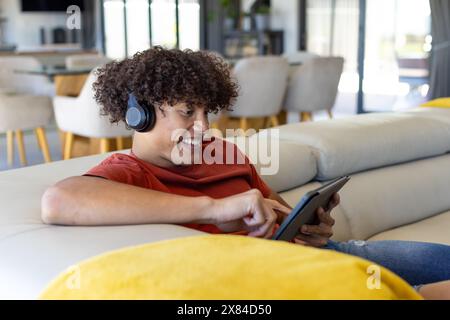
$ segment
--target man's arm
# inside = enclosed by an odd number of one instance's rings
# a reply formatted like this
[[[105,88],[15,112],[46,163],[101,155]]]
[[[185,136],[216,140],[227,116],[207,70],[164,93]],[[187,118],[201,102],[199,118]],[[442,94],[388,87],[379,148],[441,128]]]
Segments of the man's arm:
[[[47,189],[42,198],[42,220],[49,224],[76,225],[116,225],[162,223],[170,223],[177,224],[190,223],[213,224],[218,225],[236,221],[240,222],[249,232],[250,236],[269,238],[277,217],[275,210],[289,212],[290,209],[273,200],[264,199],[260,191],[256,189],[251,190],[221,199],[215,199],[206,196],[194,197],[181,196],[120,183],[97,177],[79,176],[66,179]]]
[[[77,176],[63,180],[46,190],[42,198],[42,218],[45,223],[69,225],[113,225],[155,223],[212,223],[211,211],[214,199],[204,196],[195,198],[176,195],[166,193],[125,184],[101,178],[88,176]]]

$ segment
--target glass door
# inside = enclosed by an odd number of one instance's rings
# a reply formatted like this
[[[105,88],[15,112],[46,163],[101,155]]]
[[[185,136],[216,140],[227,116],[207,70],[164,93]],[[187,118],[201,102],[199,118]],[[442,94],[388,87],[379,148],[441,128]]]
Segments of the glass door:
[[[364,71],[363,91],[364,95],[364,110],[373,112],[399,110],[415,107],[423,102],[428,91],[428,59],[431,46],[431,24],[429,0],[367,0]]]
[[[374,112],[398,110],[417,106],[424,100],[428,90],[428,58],[431,47],[431,24],[429,0],[308,0],[306,6],[307,50],[322,56],[342,56],[345,60],[344,68],[334,109],[338,115],[353,114],[357,112]],[[360,86],[360,77],[364,77]]]
[[[359,5],[359,0],[307,0],[306,11],[307,51],[318,54],[322,56],[342,56],[344,59],[344,67],[339,86],[339,90],[334,109],[338,116],[356,113],[357,107],[357,97],[359,76],[357,67],[358,39]]]

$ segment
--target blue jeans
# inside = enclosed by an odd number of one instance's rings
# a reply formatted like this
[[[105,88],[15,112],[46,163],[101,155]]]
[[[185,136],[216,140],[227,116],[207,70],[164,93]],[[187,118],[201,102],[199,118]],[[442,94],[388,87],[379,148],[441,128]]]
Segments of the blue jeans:
[[[348,242],[337,242],[330,240],[324,248],[356,256],[371,261],[388,269],[396,274],[413,286],[446,280],[450,280],[450,246],[439,244],[419,242],[390,240],[384,241],[370,241],[352,240]]]

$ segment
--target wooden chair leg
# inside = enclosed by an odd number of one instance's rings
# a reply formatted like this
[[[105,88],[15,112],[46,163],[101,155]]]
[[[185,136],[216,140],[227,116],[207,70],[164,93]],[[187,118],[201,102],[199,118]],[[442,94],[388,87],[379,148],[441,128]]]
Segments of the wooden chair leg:
[[[37,138],[39,147],[41,148],[45,162],[51,162],[51,158],[49,148],[46,137],[45,130],[43,127],[37,127],[35,130],[35,134]]]
[[[276,115],[272,115],[271,117],[270,115],[270,123],[272,127],[276,127],[279,126],[279,122],[277,117]]]
[[[58,131],[61,147],[61,152],[62,158],[64,157],[65,147],[65,143],[66,133],[63,131],[59,129]]]
[[[100,140],[100,153],[105,153],[109,151],[109,139],[107,138],[103,138],[101,139]]]
[[[63,159],[66,160],[70,159],[71,157],[73,142],[74,137],[73,133],[69,132],[66,132],[65,135],[64,150]]]
[[[311,121],[313,120],[312,113],[310,112],[300,112],[300,121],[302,122]]]
[[[14,161],[14,132],[12,131],[7,131],[6,136],[7,134],[7,157],[8,165],[11,166],[13,165]]]
[[[333,115],[331,110],[327,110],[328,115],[330,119],[333,119]]]
[[[262,120],[262,125],[261,130],[264,129],[269,128],[270,126],[270,117],[264,117]]]
[[[123,137],[116,137],[116,144],[117,150],[121,150],[124,149]]]
[[[26,166],[27,164],[26,156],[25,151],[23,138],[23,134],[22,130],[16,130],[15,135],[16,133],[16,139],[18,147],[19,156],[20,162],[22,166]]]
[[[240,128],[245,131],[247,130],[248,126],[248,122],[246,117],[241,117],[240,120]]]
[[[228,128],[229,118],[227,114],[222,114],[219,118],[216,123],[217,123],[217,129],[222,130],[225,134],[226,129]]]

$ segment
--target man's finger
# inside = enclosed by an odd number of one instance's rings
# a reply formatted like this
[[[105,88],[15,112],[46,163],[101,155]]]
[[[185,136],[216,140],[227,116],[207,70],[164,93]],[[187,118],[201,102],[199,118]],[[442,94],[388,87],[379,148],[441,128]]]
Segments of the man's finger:
[[[292,211],[291,209],[283,205],[277,201],[272,199],[265,199],[265,200],[272,208],[282,212],[288,214]]]
[[[297,238],[294,238],[294,243],[305,246],[311,246],[305,241],[301,240]]]
[[[263,225],[266,220],[264,214],[260,211],[256,211],[255,213],[247,215],[243,220],[248,226],[258,226]]]
[[[319,208],[317,211],[317,214],[320,221],[321,222],[327,225],[332,226],[335,224],[335,220],[332,218],[329,211],[325,212],[323,208]]]
[[[324,246],[328,243],[328,239],[327,238],[313,235],[308,235],[298,234],[295,239],[304,243],[305,246],[319,247],[323,247]]]
[[[334,193],[330,201],[329,208],[330,209],[332,209],[338,205],[340,201],[340,197],[338,193]]]
[[[323,224],[319,224],[321,225],[306,225],[302,226],[301,231],[301,232],[306,234],[307,235],[317,235],[329,238],[333,235],[332,229],[331,226]]]
[[[264,214],[265,221],[263,225],[259,227],[256,231],[249,233],[250,236],[262,237],[267,238],[269,233],[270,235],[273,230],[273,228],[275,224],[277,216],[276,215],[270,207],[265,207],[261,208],[261,209]]]
[[[269,222],[271,221],[265,221],[267,222],[263,225],[259,227],[254,231],[253,231],[248,234],[249,236],[258,237],[262,237],[266,238],[268,233],[269,234],[272,231],[273,227],[273,223]]]

